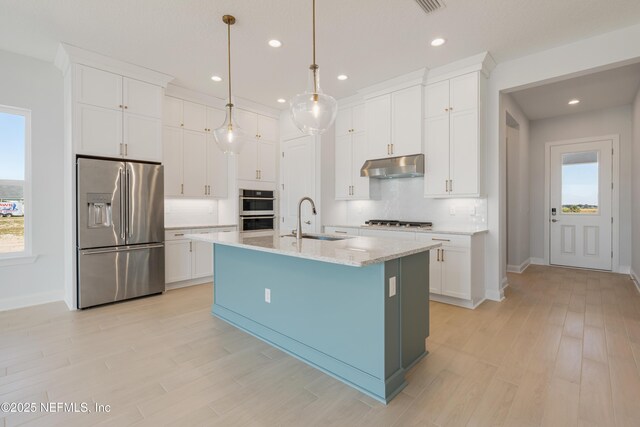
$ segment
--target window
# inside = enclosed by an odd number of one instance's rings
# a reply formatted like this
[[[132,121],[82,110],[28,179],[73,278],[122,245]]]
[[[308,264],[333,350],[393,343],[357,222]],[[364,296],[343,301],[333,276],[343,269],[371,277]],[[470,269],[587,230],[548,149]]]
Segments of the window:
[[[18,108],[9,107],[0,105],[0,258],[11,257],[30,254],[29,235],[29,184],[30,124],[30,111]]]
[[[599,208],[599,178],[598,151],[582,152],[564,154],[562,158],[562,214],[598,214]]]

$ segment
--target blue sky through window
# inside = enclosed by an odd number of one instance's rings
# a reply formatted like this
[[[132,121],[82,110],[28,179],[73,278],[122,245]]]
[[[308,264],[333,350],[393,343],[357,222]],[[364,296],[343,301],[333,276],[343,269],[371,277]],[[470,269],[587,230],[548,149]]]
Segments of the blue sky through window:
[[[598,205],[598,163],[580,163],[578,164],[566,164],[562,166],[562,205]]]
[[[0,112],[0,180],[25,180],[25,119],[22,115],[17,115]]]

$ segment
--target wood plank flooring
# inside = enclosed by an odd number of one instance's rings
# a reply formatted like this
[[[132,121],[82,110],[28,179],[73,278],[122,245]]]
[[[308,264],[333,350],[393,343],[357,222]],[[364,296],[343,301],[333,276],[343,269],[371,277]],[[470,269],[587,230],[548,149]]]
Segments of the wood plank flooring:
[[[0,402],[94,402],[111,405],[110,413],[0,413],[0,426],[174,425],[233,426],[490,426],[570,426],[574,425],[619,426],[640,425],[640,296],[627,276],[567,269],[532,266],[522,275],[511,275],[505,302],[486,302],[474,311],[431,302],[431,335],[427,344],[430,354],[408,374],[408,386],[386,407],[357,391],[217,319],[210,315],[211,284],[171,291],[164,295],[72,313],[60,302],[0,313]]]

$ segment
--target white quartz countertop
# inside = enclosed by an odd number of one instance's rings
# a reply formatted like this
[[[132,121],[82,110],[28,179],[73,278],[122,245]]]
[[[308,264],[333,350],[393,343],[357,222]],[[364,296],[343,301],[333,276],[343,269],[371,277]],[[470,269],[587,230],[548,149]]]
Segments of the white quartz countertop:
[[[449,226],[441,227],[435,226],[430,229],[416,228],[380,226],[358,225],[326,225],[323,227],[331,227],[346,228],[361,229],[384,230],[388,231],[409,232],[439,234],[466,235],[472,236],[476,234],[487,233],[488,229],[484,226]]]
[[[344,240],[328,241],[309,239],[304,239],[298,244],[294,236],[286,235],[282,237],[283,232],[277,231],[236,232],[196,234],[184,236],[189,239],[224,245],[231,246],[331,263],[360,267],[383,262],[426,251],[439,247],[440,243],[428,243],[424,242],[383,239],[356,236],[347,238],[338,236]]]
[[[197,225],[177,225],[165,226],[165,230],[172,230],[193,229],[216,228],[237,227],[237,224],[199,224]]]

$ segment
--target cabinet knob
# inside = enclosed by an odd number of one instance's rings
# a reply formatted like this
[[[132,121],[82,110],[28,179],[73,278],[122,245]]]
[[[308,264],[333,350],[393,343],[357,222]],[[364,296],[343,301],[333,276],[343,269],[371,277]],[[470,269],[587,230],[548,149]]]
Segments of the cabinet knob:
[[[119,105],[119,108],[123,108],[123,105]]]
[[[127,109],[128,109],[128,106],[125,105],[124,108]]]
[[[445,111],[449,111],[449,108],[445,108]]]
[[[184,124],[182,123],[179,125],[182,127],[184,127]]]

